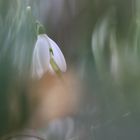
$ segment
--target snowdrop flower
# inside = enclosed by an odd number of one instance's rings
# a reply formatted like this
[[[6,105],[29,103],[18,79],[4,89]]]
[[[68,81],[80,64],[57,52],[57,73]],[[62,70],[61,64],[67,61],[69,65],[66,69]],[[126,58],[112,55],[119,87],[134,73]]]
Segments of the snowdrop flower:
[[[60,72],[65,72],[66,70],[66,62],[64,56],[61,51],[57,44],[45,34],[43,33],[38,35],[37,39],[33,53],[32,64],[32,74],[33,78],[41,78],[45,72],[46,73],[48,71],[52,73],[53,74],[55,73],[60,74]]]

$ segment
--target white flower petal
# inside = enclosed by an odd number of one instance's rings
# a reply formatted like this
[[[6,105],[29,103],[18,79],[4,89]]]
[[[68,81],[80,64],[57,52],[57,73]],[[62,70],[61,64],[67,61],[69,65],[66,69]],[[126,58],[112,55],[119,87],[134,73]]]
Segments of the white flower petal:
[[[52,57],[62,72],[65,72],[67,68],[66,62],[63,54],[58,46],[51,38],[47,37],[49,41],[51,49],[53,50],[53,54]],[[48,66],[51,68],[49,70],[52,72],[54,72],[51,66],[52,65]]]
[[[44,73],[49,69],[50,56],[49,49],[49,44],[46,38],[46,35],[44,34],[42,35],[38,35],[37,42],[36,42],[33,54],[33,60],[32,69],[32,73],[33,77],[36,77],[41,78]]]
[[[55,74],[56,73],[52,67],[50,63],[49,65],[49,72],[50,70],[51,74]]]

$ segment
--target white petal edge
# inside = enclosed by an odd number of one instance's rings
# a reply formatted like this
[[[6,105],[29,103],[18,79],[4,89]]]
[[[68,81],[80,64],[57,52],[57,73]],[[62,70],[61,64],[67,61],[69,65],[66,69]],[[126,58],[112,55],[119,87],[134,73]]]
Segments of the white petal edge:
[[[45,34],[41,34],[43,35],[38,35],[37,41],[35,45],[35,47],[33,52],[33,56],[32,71],[32,76],[34,77],[41,78],[44,73],[47,72],[48,68],[49,69],[50,56],[49,51],[49,44]]]
[[[47,37],[50,44],[50,46],[53,51],[53,55],[52,56],[54,60],[62,72],[65,72],[67,68],[67,67],[64,55],[63,54],[58,46],[51,38]],[[53,73],[54,73],[53,68],[52,70],[51,64],[49,67],[51,68],[49,70]]]

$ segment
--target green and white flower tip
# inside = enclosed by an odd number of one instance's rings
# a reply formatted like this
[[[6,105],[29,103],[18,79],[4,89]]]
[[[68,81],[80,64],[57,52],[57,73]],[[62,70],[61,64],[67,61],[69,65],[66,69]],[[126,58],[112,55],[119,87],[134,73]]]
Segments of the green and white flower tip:
[[[63,54],[57,44],[44,33],[43,34],[42,25],[38,32],[39,34],[38,33],[37,39],[33,53],[32,62],[32,77],[35,78],[40,79],[43,75],[45,73],[49,71],[50,73],[55,74],[61,74],[61,72],[65,72],[67,68],[66,62]]]

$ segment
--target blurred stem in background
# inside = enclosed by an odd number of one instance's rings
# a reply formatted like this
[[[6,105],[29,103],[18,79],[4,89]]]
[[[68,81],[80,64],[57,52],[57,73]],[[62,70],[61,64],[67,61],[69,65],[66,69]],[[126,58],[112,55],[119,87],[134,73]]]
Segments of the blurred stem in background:
[[[26,121],[29,115],[28,92],[28,87],[31,79],[30,78],[30,71],[31,73],[30,67],[32,60],[32,54],[34,45],[36,38],[35,25],[33,17],[32,18],[30,9],[27,9],[27,5],[26,1],[22,0],[1,0],[0,3],[0,59],[0,136],[1,136],[15,130],[16,129],[22,126]]]
[[[140,5],[138,0],[134,1],[130,0],[125,0],[121,1],[114,1],[117,3],[111,7],[103,16],[97,23],[93,32],[92,41],[92,48],[99,77],[102,79],[102,83],[106,89],[103,94],[104,99],[108,98],[107,100],[110,112],[107,116],[111,116],[111,114],[116,118],[118,114],[122,114],[126,111],[131,112],[135,119],[139,113],[140,116],[140,90],[139,86],[140,82],[140,51],[139,36],[140,32],[139,19],[140,15],[139,10]],[[106,100],[104,105],[107,107]],[[113,104],[111,104],[111,100],[113,100]],[[125,6],[127,2],[127,8]]]
[[[102,127],[105,127],[103,133],[107,132],[108,127],[115,129],[109,129],[108,135],[113,139],[120,139],[116,136],[110,136],[112,131],[115,130],[123,125],[134,123],[136,127],[139,121],[140,120],[134,118],[138,118],[140,111],[140,93],[139,95],[140,90],[139,86],[140,82],[140,66],[139,62],[140,58],[140,43],[139,39],[140,35],[140,4],[139,0],[70,0],[25,0],[0,0],[0,30],[1,28],[0,37],[0,66],[3,66],[4,60],[7,60],[8,67],[6,63],[0,71],[0,79],[1,84],[0,91],[1,96],[0,109],[3,110],[7,110],[1,115],[0,113],[0,120],[6,120],[0,123],[0,129],[4,130],[8,125],[4,125],[9,118],[5,115],[7,112],[8,105],[3,107],[8,96],[9,99],[9,92],[5,89],[9,89],[9,85],[18,85],[22,98],[21,85],[25,85],[29,81],[24,77],[28,77],[30,61],[32,55],[33,45],[36,38],[35,33],[34,26],[31,20],[26,13],[26,7],[29,3],[33,8],[32,9],[35,16],[45,23],[50,36],[54,38],[64,51],[69,67],[74,67],[81,78],[84,81],[87,88],[85,97],[86,103],[81,108],[83,114],[79,117],[82,121],[84,115],[85,122],[88,127],[87,131],[91,128],[92,122],[95,128],[99,128],[101,133],[96,132],[98,136],[102,135]],[[124,119],[132,115],[126,124]],[[92,45],[93,55],[92,57],[91,44],[92,39]],[[6,81],[2,80],[6,77]],[[6,82],[11,79],[9,83]],[[103,140],[106,137],[102,137]],[[14,68],[12,67],[14,63]]]

